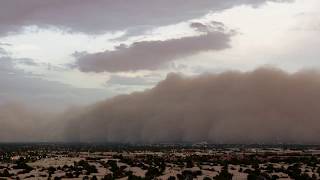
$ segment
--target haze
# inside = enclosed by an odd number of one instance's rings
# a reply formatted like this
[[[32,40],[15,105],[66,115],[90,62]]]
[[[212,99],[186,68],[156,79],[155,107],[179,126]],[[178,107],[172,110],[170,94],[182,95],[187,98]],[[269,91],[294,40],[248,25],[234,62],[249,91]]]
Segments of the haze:
[[[0,4],[0,142],[30,142],[47,141],[149,143],[170,142],[251,143],[319,143],[320,112],[320,64],[318,60],[320,56],[320,2],[316,0],[205,0],[198,1],[166,0],[161,1],[139,0],[134,1],[124,0],[117,1],[107,0],[90,1],[82,0],[2,0]]]

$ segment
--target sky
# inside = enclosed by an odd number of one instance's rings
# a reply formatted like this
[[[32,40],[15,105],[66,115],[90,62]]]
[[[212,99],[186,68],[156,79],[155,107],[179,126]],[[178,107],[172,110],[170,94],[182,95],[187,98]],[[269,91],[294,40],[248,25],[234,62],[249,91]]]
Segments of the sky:
[[[297,107],[290,107],[290,98],[294,98],[293,102],[305,101],[309,98],[306,93],[312,92],[310,96],[317,98],[317,90],[320,50],[320,0],[165,0],[159,1],[151,0],[98,0],[94,1],[80,0],[2,0],[0,4],[0,77],[0,122],[5,129],[29,131],[30,139],[47,141],[51,138],[77,140],[121,141],[130,142],[146,141],[150,142],[169,141],[168,137],[155,130],[151,133],[151,126],[166,124],[168,119],[178,119],[178,112],[195,110],[197,121],[214,126],[218,120],[225,122],[206,130],[199,126],[195,132],[187,130],[194,124],[189,120],[181,120],[172,124],[186,123],[178,135],[172,135],[174,141],[194,141],[209,140],[217,142],[219,138],[229,142],[245,140],[247,126],[239,130],[228,130],[243,139],[233,139],[232,134],[225,134],[216,129],[219,126],[222,130],[233,122],[231,117],[224,115],[233,112],[249,123],[258,118],[269,123],[279,120],[279,129],[274,131],[277,137],[259,135],[251,141],[264,141],[268,142],[272,139],[294,142],[313,142],[312,133],[305,133],[308,126],[303,129],[293,129],[290,135],[284,137],[279,131],[288,131],[283,124],[292,123],[300,124],[296,120],[288,121]],[[272,92],[263,95],[273,100],[266,109],[265,116],[273,121],[261,117],[262,110],[253,108],[253,115],[240,108],[240,103],[229,102],[229,98],[219,99],[219,93],[213,93],[219,88],[209,84],[217,83],[227,88],[221,95],[225,94],[235,99],[249,91],[263,91],[257,88],[260,84],[250,77],[255,75],[265,77],[267,85],[281,88],[278,94]],[[18,127],[19,119],[28,113],[25,124],[34,124],[34,120],[43,122],[36,129],[47,129],[48,124],[56,131],[63,131],[72,122],[85,124],[83,116],[90,123],[84,127],[95,128],[102,124],[101,130],[81,138],[79,132],[63,133],[65,137],[50,136],[41,134],[34,138],[32,131],[39,131],[28,127]],[[196,104],[200,107],[212,106],[217,115],[213,115],[206,110],[202,111],[193,106],[177,110],[175,107],[189,103]],[[160,91],[172,77],[178,77],[178,82],[186,85],[182,87],[169,85],[174,91]],[[313,124],[318,114],[305,117],[310,110],[301,109],[295,115]],[[22,140],[17,136],[11,136],[9,130],[0,141]],[[280,93],[287,94],[280,84],[286,84],[290,93],[282,99],[273,98]],[[142,118],[140,122],[133,122],[126,116],[121,118],[121,114]],[[194,96],[200,99],[189,99],[185,102],[178,98],[180,93],[184,98]],[[264,100],[248,102],[248,106],[255,107]],[[223,80],[229,77],[228,73],[236,73],[235,77],[229,81]],[[172,102],[166,99],[172,92],[176,101]],[[306,136],[297,137],[292,134],[302,131]],[[121,135],[114,135],[116,130],[129,132]],[[207,95],[210,102],[204,102],[202,93]],[[226,106],[227,102],[233,104],[225,110],[220,108]],[[289,88],[303,89],[304,94]],[[280,104],[277,110],[270,108],[275,104]],[[249,97],[247,99],[259,99],[261,96]],[[216,120],[209,122],[208,118],[213,116]],[[161,99],[154,95],[159,90]],[[70,127],[79,131],[83,127]],[[156,107],[149,110],[146,104]],[[244,86],[240,90],[233,86]],[[135,127],[132,132],[127,127]],[[280,99],[286,103],[281,106]],[[189,137],[188,132],[196,135]],[[239,79],[239,84],[233,79]],[[315,107],[320,103],[314,102]],[[129,107],[126,102],[135,108]],[[267,83],[268,79],[273,82]],[[125,125],[131,122],[130,126]]]

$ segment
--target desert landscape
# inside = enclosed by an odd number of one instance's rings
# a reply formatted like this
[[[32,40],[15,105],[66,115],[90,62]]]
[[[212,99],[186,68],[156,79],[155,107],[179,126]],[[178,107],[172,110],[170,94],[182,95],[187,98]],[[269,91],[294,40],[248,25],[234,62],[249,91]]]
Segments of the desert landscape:
[[[52,179],[56,180],[61,179],[99,179],[103,180],[122,179],[136,180],[143,179],[176,180],[192,179],[243,180],[266,179],[264,180],[289,179],[306,179],[315,180],[320,178],[320,150],[319,146],[286,145],[211,145],[200,143],[198,144],[168,144],[138,145],[116,144],[111,145],[91,144],[11,144],[9,149],[0,148],[0,175],[2,179]]]
[[[320,0],[0,0],[0,180],[119,180],[315,180],[320,180]]]

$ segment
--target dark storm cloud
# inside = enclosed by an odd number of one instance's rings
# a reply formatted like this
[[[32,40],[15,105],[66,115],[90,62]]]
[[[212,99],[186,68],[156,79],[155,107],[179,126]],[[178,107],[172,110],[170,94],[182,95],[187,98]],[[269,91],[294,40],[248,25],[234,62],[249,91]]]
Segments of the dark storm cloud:
[[[11,32],[18,32],[22,27],[27,26],[34,25],[45,28],[55,26],[53,27],[64,28],[73,31],[91,33],[99,33],[111,30],[126,29],[131,27],[160,25],[174,23],[203,15],[209,11],[217,11],[229,8],[238,5],[247,4],[255,6],[268,1],[266,0],[202,0],[198,1],[190,0],[134,0],[97,0],[93,1],[83,0],[27,0],[2,0],[0,3],[0,34],[4,35]],[[269,0],[272,1],[284,1],[282,0]]]
[[[191,27],[199,31],[203,32],[203,34],[195,36],[186,37],[175,39],[152,41],[142,41],[133,43],[129,46],[123,45],[118,46],[115,50],[111,51],[108,50],[104,52],[91,54],[79,54],[77,63],[80,69],[85,72],[101,72],[105,71],[112,72],[133,71],[142,70],[153,70],[166,65],[171,61],[201,52],[213,50],[221,50],[229,47],[230,36],[232,36],[232,33],[230,33],[218,30],[224,27],[222,23],[217,26],[214,24],[207,25],[199,23],[192,23]]]

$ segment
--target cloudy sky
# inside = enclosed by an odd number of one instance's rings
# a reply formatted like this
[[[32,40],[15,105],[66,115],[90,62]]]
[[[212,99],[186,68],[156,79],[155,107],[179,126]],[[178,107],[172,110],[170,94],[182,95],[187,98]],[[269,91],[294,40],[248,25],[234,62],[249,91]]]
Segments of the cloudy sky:
[[[0,102],[15,101],[46,103],[60,107],[67,105],[85,104],[116,95],[144,89],[152,87],[159,81],[165,78],[168,72],[177,72],[190,75],[201,74],[207,72],[222,72],[226,70],[236,70],[247,71],[263,65],[272,65],[288,71],[295,71],[307,68],[317,68],[320,64],[317,58],[319,57],[320,5],[318,0],[298,0],[292,1],[270,0],[212,0],[190,1],[174,0],[152,1],[146,0],[128,1],[124,0],[118,1],[105,0],[89,1],[84,0],[54,1],[30,0],[26,1],[18,0],[6,0],[0,2],[0,67],[1,79]]]
[[[197,76],[205,74],[216,74],[233,71],[246,72],[251,72],[262,67],[272,67],[277,68],[285,73],[295,73],[305,69],[318,70],[320,66],[320,50],[320,0],[314,0],[157,0],[97,0],[93,1],[81,0],[1,0],[0,8],[0,106],[14,103],[60,111],[68,108],[87,105],[123,94],[146,90],[155,87],[171,73],[181,74],[189,76]]]

